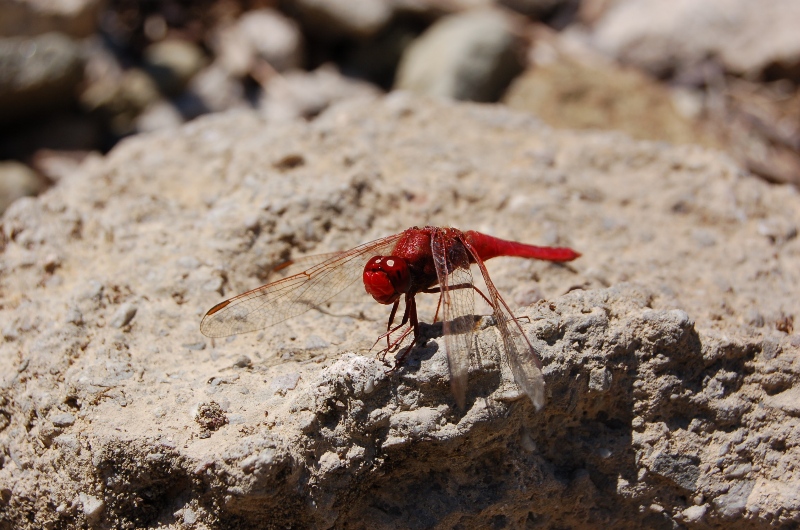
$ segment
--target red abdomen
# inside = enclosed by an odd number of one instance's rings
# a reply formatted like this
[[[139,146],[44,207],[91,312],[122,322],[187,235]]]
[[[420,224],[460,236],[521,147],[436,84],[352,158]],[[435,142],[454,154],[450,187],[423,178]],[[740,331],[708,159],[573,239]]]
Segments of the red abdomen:
[[[501,239],[474,231],[468,231],[464,233],[466,239],[474,248],[483,261],[500,256],[508,256],[528,258],[559,262],[571,261],[582,255],[568,247],[543,247],[525,244]]]

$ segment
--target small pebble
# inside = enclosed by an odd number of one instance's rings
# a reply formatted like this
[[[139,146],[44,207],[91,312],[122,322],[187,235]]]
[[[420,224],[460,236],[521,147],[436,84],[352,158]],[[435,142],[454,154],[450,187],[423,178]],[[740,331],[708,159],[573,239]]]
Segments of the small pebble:
[[[137,312],[137,306],[131,303],[123,303],[115,313],[110,322],[110,325],[115,328],[121,328],[131,322]]]
[[[234,363],[234,366],[240,368],[248,368],[252,366],[252,362],[250,358],[246,355],[242,355],[238,357]]]
[[[62,414],[57,414],[51,417],[50,420],[53,425],[61,428],[68,427],[74,424],[75,418],[72,414],[68,413],[60,413]]]
[[[94,496],[83,493],[80,493],[79,496],[83,511],[86,517],[91,520],[98,518],[101,514],[104,508],[104,501]]]
[[[704,516],[707,510],[707,506],[704,505],[700,506],[692,506],[686,509],[682,512],[686,522],[697,522],[701,520]]]

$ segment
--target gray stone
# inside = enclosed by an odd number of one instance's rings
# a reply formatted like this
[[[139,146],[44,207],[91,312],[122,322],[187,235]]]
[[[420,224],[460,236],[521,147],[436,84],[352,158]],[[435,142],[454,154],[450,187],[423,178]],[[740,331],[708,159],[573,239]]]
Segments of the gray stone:
[[[22,35],[33,36],[56,31],[78,38],[87,37],[96,32],[100,13],[104,9],[106,4],[101,0],[73,0],[66,2],[55,0],[23,0],[2,3],[0,21],[0,36],[18,36]]]
[[[234,366],[240,368],[248,368],[252,366],[252,362],[250,358],[245,355],[241,355],[243,356],[238,357],[234,363]]]
[[[701,505],[699,506],[692,506],[682,511],[683,516],[685,521],[691,523],[695,523],[701,521],[705,515],[708,507],[705,505]]]
[[[732,518],[739,516],[744,512],[748,497],[754,488],[755,483],[753,480],[734,483],[726,494],[716,497],[713,501],[715,508],[723,517]]]
[[[178,126],[183,123],[184,119],[179,109],[169,102],[164,100],[158,100],[145,108],[135,119],[135,127],[138,132],[149,132],[167,128],[173,128]]]
[[[633,64],[656,75],[691,69],[711,57],[721,61],[726,70],[737,74],[755,77],[774,64],[792,65],[800,63],[800,34],[796,30],[797,21],[800,16],[800,6],[792,0],[770,0],[754,3],[747,0],[710,0],[700,3],[688,1],[676,2],[669,0],[626,0],[616,3],[596,24],[593,35],[595,45],[624,62]],[[764,30],[769,27],[769,38],[764,38]]]
[[[74,424],[75,420],[74,415],[67,413],[61,413],[50,416],[50,420],[53,425],[57,427],[68,427]]]
[[[175,95],[180,93],[189,83],[192,78],[201,70],[205,63],[205,58],[202,51],[192,42],[176,39],[162,41],[151,45],[144,51],[143,57],[146,70],[151,75],[162,92],[168,95]]]
[[[654,473],[670,480],[688,492],[693,492],[696,490],[697,482],[701,474],[698,464],[699,458],[678,454],[666,454],[662,453],[655,457],[649,469]]]
[[[398,67],[395,88],[408,90],[433,96],[472,101],[497,101],[513,78],[522,71],[522,62],[517,53],[520,44],[509,19],[501,11],[487,10],[476,10],[446,17],[438,21],[407,48]]]
[[[81,493],[79,498],[82,506],[82,510],[87,519],[91,521],[95,521],[99,519],[103,512],[105,507],[105,503],[102,499],[95,496],[84,493]]]
[[[36,195],[41,192],[46,188],[44,180],[31,168],[21,163],[13,161],[0,162],[0,214],[15,200],[22,197]]]
[[[267,62],[273,68],[279,72],[300,68],[302,64],[303,50],[303,39],[299,28],[295,22],[276,11],[267,9],[247,11],[238,21],[237,29],[252,48],[254,56]]]
[[[0,38],[0,124],[7,124],[32,115],[44,113],[65,107],[76,100],[76,89],[82,78],[82,61],[78,44],[67,36],[59,33],[49,33],[41,36],[26,38]]]
[[[589,381],[588,385],[590,390],[597,392],[605,392],[610,388],[612,381],[612,374],[604,367],[592,369],[589,375]]]
[[[125,303],[119,307],[112,317],[110,323],[113,328],[121,328],[130,323],[136,314],[138,309],[136,305],[131,303]]]

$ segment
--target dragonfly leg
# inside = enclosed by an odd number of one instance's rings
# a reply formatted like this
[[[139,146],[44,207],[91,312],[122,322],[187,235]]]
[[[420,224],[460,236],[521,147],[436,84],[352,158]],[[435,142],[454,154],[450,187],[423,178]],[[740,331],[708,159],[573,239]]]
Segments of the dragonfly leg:
[[[385,336],[387,339],[387,346],[379,351],[376,355],[381,356],[383,360],[387,354],[398,346],[413,330],[411,327],[404,324],[400,324],[380,336],[373,345],[371,349],[374,348]],[[406,326],[408,327],[400,336],[394,340],[391,339],[391,334]]]
[[[420,330],[415,299],[415,295],[406,295],[407,309],[410,325],[413,330],[414,334],[414,344],[419,340],[421,335]]]
[[[392,332],[398,329],[403,325],[405,321],[407,316],[407,312],[404,312],[404,315],[401,324],[393,330],[391,327],[395,317],[399,304],[399,299],[394,302],[390,314],[387,324],[387,331],[386,335],[387,343],[387,349],[390,344],[390,337]]]
[[[413,339],[412,344],[407,347],[404,351],[397,356],[394,368],[393,367],[392,372],[401,366],[413,348],[419,341],[421,336],[415,300],[415,294],[406,294],[406,314],[403,318],[408,317],[409,329],[405,331],[401,339],[402,340],[413,330]],[[399,344],[400,340],[396,343]]]
[[[385,360],[385,356],[402,342],[412,330],[411,326],[401,334],[399,338],[393,341],[391,335],[407,325],[409,321],[409,306],[407,305],[400,323],[392,329],[392,327],[399,302],[398,300],[393,306],[387,325],[387,332],[378,337],[377,341],[373,344],[373,348],[385,337],[387,341],[387,347],[376,354],[382,356],[382,360]]]
[[[405,341],[406,337],[414,330],[409,326],[398,339],[393,342],[389,348],[382,351],[383,358],[382,359],[385,363],[385,357],[388,352],[396,348]],[[396,359],[394,364],[391,369],[385,373],[391,373],[398,369],[402,364],[413,346],[413,342],[412,345],[408,346]]]
[[[438,321],[438,317],[439,311],[441,308],[442,297],[441,294],[440,295],[437,302],[437,306],[433,320],[433,323],[436,323]],[[437,292],[441,293],[441,289],[438,289]]]
[[[491,307],[493,305],[489,298],[476,286],[470,283],[461,283],[463,284],[458,284],[448,287],[449,290],[459,289],[470,288],[474,289],[487,303]],[[441,287],[435,287],[419,291],[428,294],[432,294],[441,293]],[[441,304],[441,296],[437,304],[436,314],[435,314],[433,322],[437,322],[438,314]]]

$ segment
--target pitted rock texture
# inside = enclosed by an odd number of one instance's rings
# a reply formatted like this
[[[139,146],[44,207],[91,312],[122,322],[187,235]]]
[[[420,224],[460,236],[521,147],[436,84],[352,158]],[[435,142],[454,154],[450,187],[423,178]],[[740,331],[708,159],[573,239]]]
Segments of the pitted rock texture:
[[[3,216],[0,274],[0,528],[284,528],[581,528],[780,528],[800,524],[798,377],[800,338],[793,330],[800,281],[797,192],[754,180],[717,152],[636,141],[618,135],[557,132],[528,116],[497,107],[433,102],[397,93],[389,98],[339,103],[312,120],[270,124],[254,113],[240,111],[208,117],[176,130],[128,139],[105,158],[93,158],[38,199],[20,199]],[[343,249],[424,223],[455,226],[536,244],[573,246],[584,255],[568,265],[499,258],[486,264],[495,284],[516,313],[544,363],[548,403],[538,414],[512,381],[491,317],[479,319],[465,411],[457,409],[450,394],[441,324],[430,324],[437,298],[428,295],[422,302],[425,339],[395,371],[369,350],[386,325],[387,311],[355,286],[352,303],[310,312],[262,332],[212,341],[199,334],[199,318],[215,303],[274,278],[268,271],[288,258]]]

